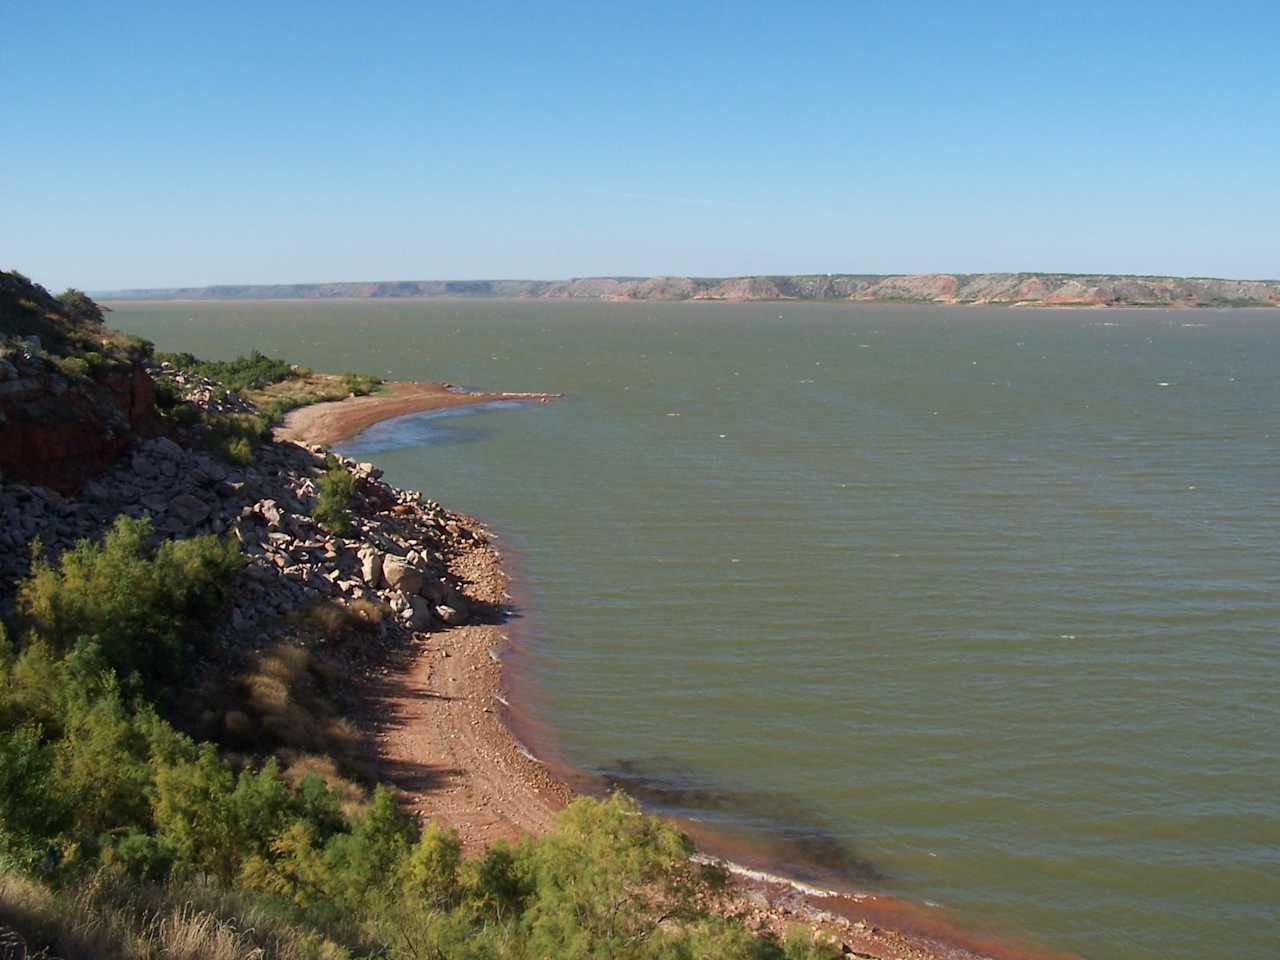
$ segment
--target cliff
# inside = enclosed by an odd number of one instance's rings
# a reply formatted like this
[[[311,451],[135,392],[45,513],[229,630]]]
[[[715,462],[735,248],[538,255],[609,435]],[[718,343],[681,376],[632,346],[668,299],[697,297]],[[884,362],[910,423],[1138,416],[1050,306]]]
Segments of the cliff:
[[[144,365],[147,345],[103,326],[101,309],[77,290],[55,297],[17,273],[0,273],[0,475],[43,485],[63,493],[72,492],[115,461],[139,434],[149,434],[155,423],[155,386]]]
[[[729,278],[665,277],[593,277],[556,281],[516,280],[421,281],[229,286],[122,290],[98,294],[106,300],[185,300],[387,298],[461,297],[630,301],[677,301],[700,300],[735,301],[814,300],[1044,306],[1144,306],[1181,307],[1280,306],[1280,281],[1053,273],[990,273],[901,275],[837,274],[750,276]]]

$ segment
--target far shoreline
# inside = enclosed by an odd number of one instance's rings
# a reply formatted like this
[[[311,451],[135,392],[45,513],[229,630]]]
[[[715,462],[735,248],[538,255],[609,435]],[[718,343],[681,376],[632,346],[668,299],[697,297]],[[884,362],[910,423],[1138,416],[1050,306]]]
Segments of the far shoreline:
[[[678,304],[717,304],[735,306],[756,304],[903,307],[923,307],[1002,310],[1019,309],[1042,311],[1110,311],[1141,310],[1196,311],[1255,310],[1265,312],[1280,312],[1280,304],[1251,303],[1233,304],[1187,303],[1107,303],[1020,301],[953,301],[924,299],[776,298],[744,298],[692,297],[680,299],[613,297],[560,297],[456,295],[423,295],[392,297],[295,297],[141,298],[105,299],[97,301],[109,310],[146,308],[163,306],[230,305],[262,306],[273,304],[300,305],[333,304],[376,304],[381,305],[439,303],[448,304],[471,303],[636,305],[643,306]]]

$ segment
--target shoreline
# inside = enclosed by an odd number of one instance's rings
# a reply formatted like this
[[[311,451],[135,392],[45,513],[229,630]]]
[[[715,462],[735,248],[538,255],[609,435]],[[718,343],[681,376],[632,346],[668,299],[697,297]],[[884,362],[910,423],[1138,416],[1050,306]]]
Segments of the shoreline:
[[[273,432],[277,439],[328,446],[345,440],[382,421],[411,414],[498,401],[514,401],[546,403],[563,395],[529,392],[466,391],[446,383],[423,383],[408,381],[393,381],[385,384],[384,389],[368,395],[306,405],[290,411]]]
[[[521,708],[526,698],[539,696],[524,662],[536,656],[535,642],[518,625],[520,604],[511,592],[513,565],[485,523],[449,510],[450,519],[480,534],[467,550],[447,561],[470,601],[498,612],[494,620],[441,630],[416,639],[413,649],[381,672],[361,696],[365,707],[362,725],[372,733],[382,777],[403,792],[407,807],[420,817],[436,819],[457,830],[465,852],[544,831],[557,813],[577,795],[602,795],[609,787],[600,778],[576,769],[557,754],[552,736]],[[1036,948],[964,927],[933,906],[860,889],[835,889],[803,882],[774,871],[766,856],[694,823],[672,818],[695,841],[700,861],[719,863],[731,876],[731,890],[722,911],[757,932],[771,931],[782,938],[798,924],[839,943],[845,955],[883,960],[1079,960],[1072,954]],[[357,397],[299,409],[289,416],[328,406],[325,416],[284,425],[310,439],[320,428],[331,444],[352,438],[374,423],[415,412],[501,399],[552,399],[552,395],[460,394],[434,384],[401,398]]]

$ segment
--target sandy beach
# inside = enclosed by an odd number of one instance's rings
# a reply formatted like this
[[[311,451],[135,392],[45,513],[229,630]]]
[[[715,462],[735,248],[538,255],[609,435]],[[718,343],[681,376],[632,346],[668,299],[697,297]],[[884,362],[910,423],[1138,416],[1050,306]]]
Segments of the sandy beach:
[[[375,394],[313,404],[291,411],[275,432],[277,438],[317,444],[332,444],[348,438],[378,422],[405,415],[439,409],[503,401],[547,402],[559,397],[552,394],[512,392],[463,391],[444,383],[390,382]]]

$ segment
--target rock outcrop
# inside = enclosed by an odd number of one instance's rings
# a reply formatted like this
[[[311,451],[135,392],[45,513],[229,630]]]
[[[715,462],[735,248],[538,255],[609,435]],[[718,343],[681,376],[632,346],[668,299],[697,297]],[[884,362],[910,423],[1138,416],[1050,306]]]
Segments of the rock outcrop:
[[[78,489],[90,478],[116,461],[136,438],[154,431],[155,424],[155,385],[140,361],[124,365],[117,364],[88,374],[67,374],[34,343],[29,342],[0,362],[0,475],[45,485],[64,494]]]
[[[38,483],[64,493],[77,489],[89,478],[116,460],[138,436],[152,432],[155,424],[155,387],[145,368],[146,345],[103,326],[101,309],[81,292],[70,290],[56,298],[41,286],[14,272],[0,272],[0,475]]]

